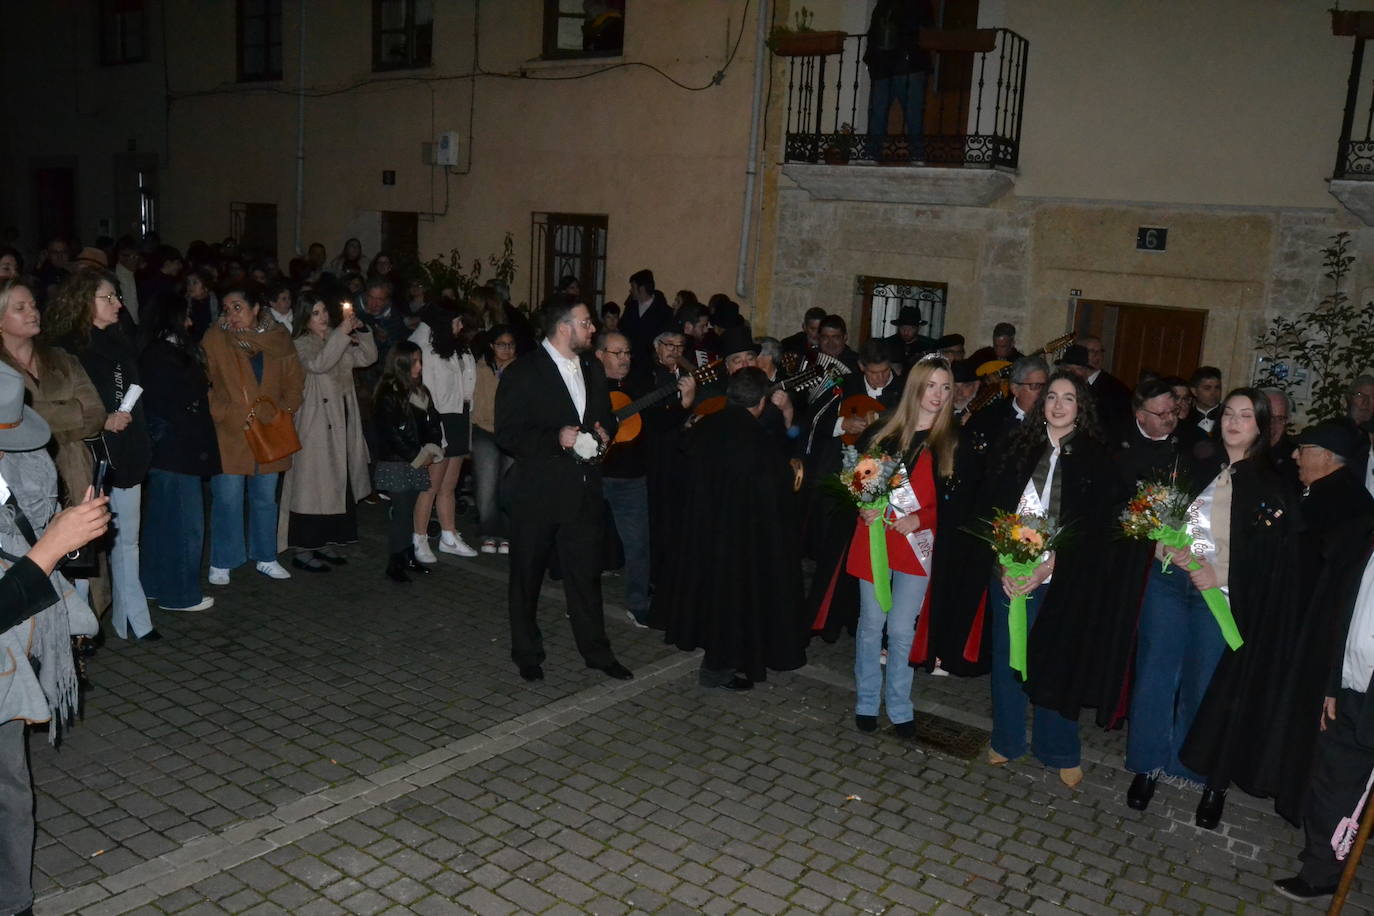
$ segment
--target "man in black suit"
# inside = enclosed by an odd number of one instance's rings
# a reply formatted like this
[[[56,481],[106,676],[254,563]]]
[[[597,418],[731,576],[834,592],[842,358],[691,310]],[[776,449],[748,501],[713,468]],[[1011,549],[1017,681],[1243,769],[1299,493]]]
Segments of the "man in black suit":
[[[822,308],[814,306],[805,311],[802,326],[802,330],[781,340],[782,349],[786,352],[794,353],[803,360],[814,357],[819,345],[819,334],[821,322],[826,317],[826,311]]]
[[[651,270],[643,269],[634,273],[629,280],[630,285],[628,297],[622,308],[622,312],[617,329],[630,340],[634,362],[640,365],[650,365],[654,360],[653,342],[659,334],[671,328],[673,315],[664,295],[655,289],[655,279]]]
[[[1196,369],[1188,381],[1194,400],[1193,412],[1184,421],[1184,425],[1196,427],[1202,431],[1206,438],[1219,439],[1220,433],[1221,405],[1223,390],[1220,370],[1212,366],[1201,366]]]
[[[577,456],[598,439],[605,444],[616,429],[605,374],[599,362],[588,357],[594,328],[588,306],[565,294],[551,299],[540,312],[544,343],[510,365],[503,373],[494,404],[497,444],[513,456],[509,604],[513,659],[525,681],[542,680],[545,654],[537,619],[539,592],[552,551],[557,551],[575,641],[587,665],[620,680],[634,675],[615,659],[605,632],[600,577],[604,511],[600,467]]]
[[[1132,391],[1127,385],[1104,369],[1105,349],[1102,339],[1094,335],[1078,338],[1077,344],[1085,350],[1087,369],[1086,381],[1097,401],[1100,417],[1106,423],[1110,421],[1114,428],[1125,422],[1132,410]]]
[[[1186,454],[1190,445],[1181,443],[1178,433],[1179,422],[1178,403],[1167,379],[1152,379],[1141,383],[1133,393],[1131,422],[1116,432],[1115,460],[1125,483],[1134,490],[1141,482],[1166,479],[1180,463],[1180,453]]]

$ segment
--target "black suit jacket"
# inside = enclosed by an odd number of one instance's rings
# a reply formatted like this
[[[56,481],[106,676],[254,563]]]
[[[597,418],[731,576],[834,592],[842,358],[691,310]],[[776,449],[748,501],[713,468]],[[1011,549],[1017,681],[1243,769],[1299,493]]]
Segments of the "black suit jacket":
[[[580,361],[587,394],[585,414],[580,419],[557,366],[542,345],[519,357],[502,374],[495,401],[495,436],[500,447],[514,457],[512,496],[513,514],[517,516],[533,511],[552,516],[560,522],[576,518],[588,501],[600,512],[601,474],[599,465],[579,463],[558,444],[559,430],[573,425],[591,432],[597,422],[613,437],[617,426],[610,405],[607,383],[601,363],[582,354]]]
[[[1335,546],[1326,563],[1326,574],[1314,594],[1314,601],[1330,602],[1337,610],[1340,628],[1336,631],[1339,637],[1332,642],[1326,695],[1334,697],[1340,694],[1345,649],[1364,572],[1371,554],[1374,550],[1374,522],[1366,521],[1344,542]],[[1374,703],[1366,703],[1363,707],[1364,714],[1357,726],[1357,736],[1362,743],[1374,740]]]
[[[636,365],[652,365],[655,361],[653,341],[657,335],[671,328],[673,315],[672,310],[661,292],[655,291],[653,301],[649,308],[641,311],[641,306],[634,302],[625,302],[618,328],[630,341],[632,352],[632,362]]]

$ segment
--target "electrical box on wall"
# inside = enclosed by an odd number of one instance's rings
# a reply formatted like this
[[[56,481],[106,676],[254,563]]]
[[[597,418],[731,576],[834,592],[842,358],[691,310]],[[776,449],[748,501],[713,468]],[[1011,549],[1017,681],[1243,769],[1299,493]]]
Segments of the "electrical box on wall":
[[[458,131],[448,131],[440,134],[436,139],[434,150],[434,164],[444,166],[458,166],[460,137]]]

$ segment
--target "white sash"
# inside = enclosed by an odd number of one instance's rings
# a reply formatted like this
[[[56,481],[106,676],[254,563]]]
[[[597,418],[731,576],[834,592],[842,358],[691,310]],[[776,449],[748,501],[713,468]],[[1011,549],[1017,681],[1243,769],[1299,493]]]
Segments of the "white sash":
[[[900,475],[903,481],[900,487],[890,492],[889,503],[893,519],[898,519],[918,512],[921,505],[912,485],[904,463],[899,463],[896,473]],[[925,574],[929,577],[933,553],[934,532],[926,528],[922,528],[905,536]]]

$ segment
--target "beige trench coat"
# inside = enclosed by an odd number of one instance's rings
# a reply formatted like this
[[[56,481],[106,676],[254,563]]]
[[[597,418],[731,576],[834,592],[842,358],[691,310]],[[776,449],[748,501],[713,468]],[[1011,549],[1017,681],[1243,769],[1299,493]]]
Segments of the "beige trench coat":
[[[305,372],[304,401],[295,416],[296,430],[302,445],[284,479],[280,507],[278,541],[280,549],[287,549],[288,513],[316,515],[343,514],[348,496],[357,502],[373,491],[368,470],[370,456],[361,430],[359,408],[353,376],[354,369],[370,366],[378,358],[374,335],[363,331],[356,335],[357,343],[339,326],[323,340],[308,332],[293,341]]]

